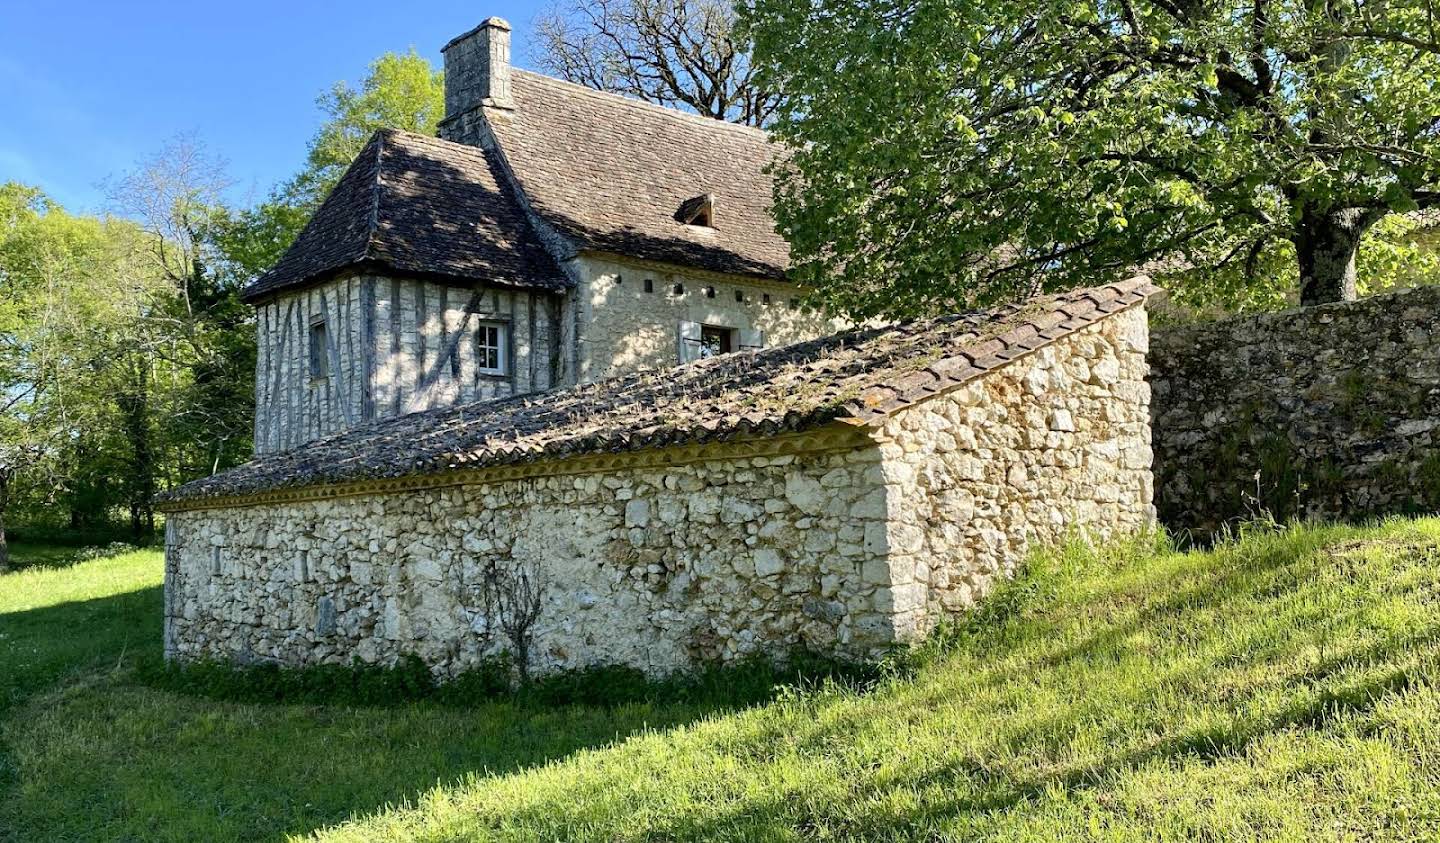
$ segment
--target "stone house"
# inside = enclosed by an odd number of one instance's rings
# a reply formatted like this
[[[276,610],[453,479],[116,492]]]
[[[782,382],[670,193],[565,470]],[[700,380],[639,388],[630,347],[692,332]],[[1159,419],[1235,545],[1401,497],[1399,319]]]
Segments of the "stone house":
[[[774,154],[762,132],[610,95],[509,67],[509,24],[493,17],[444,47],[446,116],[437,139],[393,130],[376,133],[278,265],[244,292],[259,314],[256,453],[272,453],[376,420],[418,410],[584,383],[646,367],[669,366],[710,353],[773,346],[821,336],[844,325],[793,306],[797,290],[784,279],[789,250],[767,214],[772,182],[764,170]]]
[[[246,292],[258,310],[256,458],[240,468],[188,484],[167,496],[165,651],[171,658],[384,663],[410,652],[450,676],[506,649],[539,672],[616,662],[655,673],[797,646],[860,659],[923,635],[944,615],[970,605],[1034,546],[1079,529],[1101,536],[1142,527],[1153,520],[1145,301],[1156,289],[1144,278],[975,313],[896,325],[848,328],[792,305],[798,290],[785,279],[786,248],[769,221],[765,134],[605,95],[508,67],[508,26],[493,18],[445,47],[447,116],[438,139],[385,131],[373,139],[280,263]]]

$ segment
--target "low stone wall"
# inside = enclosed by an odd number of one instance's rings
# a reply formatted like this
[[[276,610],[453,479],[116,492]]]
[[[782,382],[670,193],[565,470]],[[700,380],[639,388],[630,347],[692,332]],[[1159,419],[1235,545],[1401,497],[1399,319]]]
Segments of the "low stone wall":
[[[884,446],[887,472],[903,482],[891,530],[899,536],[892,547],[891,564],[898,570],[915,570],[928,610],[922,624],[931,626],[946,614],[970,607],[1001,579],[1010,577],[1032,549],[1083,532],[1096,539],[1143,529],[1154,523],[1146,352],[1148,335],[1145,310],[1135,308],[1034,352],[1030,357],[950,394],[946,400],[928,402],[897,413],[883,431],[894,443]]]
[[[1218,322],[1156,328],[1153,335],[1151,367],[1157,506],[1163,524],[1207,534],[1229,521],[1259,516],[1339,518],[1428,510],[1440,507],[1440,450],[1436,450],[1440,415],[1440,287],[1428,287],[1356,301]]]
[[[360,660],[386,663],[415,652],[441,674],[455,674],[504,649],[518,649],[501,626],[518,615],[512,592],[521,576],[539,590],[538,614],[531,629],[530,666],[541,673],[597,663],[624,663],[658,674],[699,662],[736,659],[763,647],[778,652],[797,645],[864,658],[894,638],[886,600],[874,595],[889,584],[868,575],[867,563],[884,555],[885,494],[875,448],[850,448],[841,451],[729,459],[578,475],[564,474],[399,493],[173,513],[167,528],[167,653],[184,658],[211,657],[303,664]]]
[[[1102,537],[1152,522],[1144,351],[1147,321],[1136,307],[1050,343],[967,384],[898,411],[877,429],[834,423],[802,434],[538,463],[469,476],[374,483],[333,498],[322,488],[280,494],[277,500],[171,512],[167,525],[166,656],[289,663],[388,663],[414,652],[443,676],[455,674],[502,650],[529,652],[525,662],[537,673],[615,662],[658,675],[693,665],[800,647],[844,657],[866,658],[925,633],[947,613],[966,607],[1017,567],[1034,545],[1080,530]],[[516,623],[533,613],[519,636]]]

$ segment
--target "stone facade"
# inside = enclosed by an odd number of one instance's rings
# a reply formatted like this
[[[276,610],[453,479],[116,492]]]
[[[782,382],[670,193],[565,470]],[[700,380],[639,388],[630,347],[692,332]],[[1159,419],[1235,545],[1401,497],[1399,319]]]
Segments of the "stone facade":
[[[798,308],[796,286],[585,255],[571,260],[566,268],[580,280],[566,297],[538,292],[465,287],[375,275],[354,275],[274,297],[257,306],[256,454],[278,452],[375,420],[437,407],[539,391],[681,362],[683,324],[729,328],[737,350],[798,342],[837,331],[844,323]],[[476,335],[480,325],[502,325],[505,346],[503,372],[485,372],[477,362]],[[325,323],[327,376],[311,377],[313,325]]]
[[[1153,422],[1157,502],[1161,520],[1174,528],[1208,533],[1228,522],[1260,516],[1339,518],[1433,509],[1440,505],[1440,370],[1440,287],[1423,287],[1410,291],[1267,315],[1156,328],[1150,364],[1154,396]]]
[[[1141,527],[1151,520],[1143,308],[1131,308],[1056,340],[971,382],[899,412],[878,429],[834,422],[813,431],[590,458],[571,458],[332,490],[316,488],[280,499],[173,511],[167,521],[166,653],[181,659],[212,657],[300,664],[360,660],[385,663],[416,652],[441,675],[452,675],[516,643],[502,628],[515,614],[521,580],[540,585],[539,613],[529,632],[530,666],[539,673],[600,663],[629,664],[652,674],[798,646],[843,656],[866,657],[926,632],[944,613],[965,607],[1016,566],[1032,545],[1079,529],[1102,535]]]
[[[785,345],[827,335],[848,327],[847,322],[800,308],[797,303],[803,291],[794,285],[626,260],[613,256],[584,254],[565,267],[577,278],[573,309],[577,330],[573,367],[579,382],[589,382],[647,367],[665,368],[686,360],[685,353],[694,354],[696,336],[684,337],[685,326],[712,326],[730,330],[736,350]]]
[[[556,297],[545,293],[453,285],[373,275],[352,275],[270,298],[258,305],[255,446],[257,455],[283,450],[374,420],[431,408],[552,388],[558,382],[560,305]],[[500,325],[503,348],[500,371],[485,371],[476,342],[481,325]],[[325,376],[313,377],[312,354],[325,356]],[[310,347],[322,336],[326,342],[322,353]]]
[[[1031,551],[1080,530],[1096,538],[1141,530],[1154,522],[1146,353],[1148,345],[1146,313],[1140,309],[1127,311],[1035,352],[1032,356],[949,394],[946,400],[928,402],[896,414],[881,432],[891,441],[881,445],[888,480],[896,489],[889,560],[905,606],[925,606],[914,622],[922,631],[948,613],[968,608],[1001,578],[1008,578]],[[904,579],[913,569],[913,586]]]

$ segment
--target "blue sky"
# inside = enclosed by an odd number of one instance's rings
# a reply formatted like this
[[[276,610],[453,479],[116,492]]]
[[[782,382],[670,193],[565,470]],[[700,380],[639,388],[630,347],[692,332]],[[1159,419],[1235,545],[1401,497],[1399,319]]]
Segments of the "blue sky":
[[[261,197],[277,182],[297,171],[321,116],[314,99],[338,80],[360,80],[369,62],[387,50],[402,51],[412,46],[439,66],[439,47],[491,14],[504,16],[515,26],[513,52],[517,65],[527,64],[529,27],[543,0],[447,0],[323,3],[308,0],[227,2],[53,2],[0,0],[0,182],[16,180],[40,186],[72,211],[101,211],[105,204],[102,180],[123,172],[179,134],[192,133],[229,164],[235,202]]]

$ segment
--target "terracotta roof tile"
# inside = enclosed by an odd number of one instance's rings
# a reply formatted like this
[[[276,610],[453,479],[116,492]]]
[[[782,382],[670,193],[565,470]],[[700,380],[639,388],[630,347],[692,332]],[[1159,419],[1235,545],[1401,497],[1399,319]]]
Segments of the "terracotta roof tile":
[[[790,346],[722,356],[666,370],[651,370],[552,392],[457,406],[399,417],[255,460],[230,471],[187,484],[167,497],[170,503],[253,494],[278,489],[437,473],[455,469],[559,458],[567,455],[634,450],[668,444],[714,441],[752,434],[806,429],[837,420],[858,424],[881,424],[887,414],[981,376],[1026,352],[1016,347],[974,357],[976,347],[993,347],[996,335],[1051,321],[1087,291],[1034,299],[1025,305],[853,331]],[[1141,276],[1122,285],[1126,298],[1139,302],[1158,289]],[[1086,317],[1066,320],[1075,331],[1106,316],[1092,307]]]

